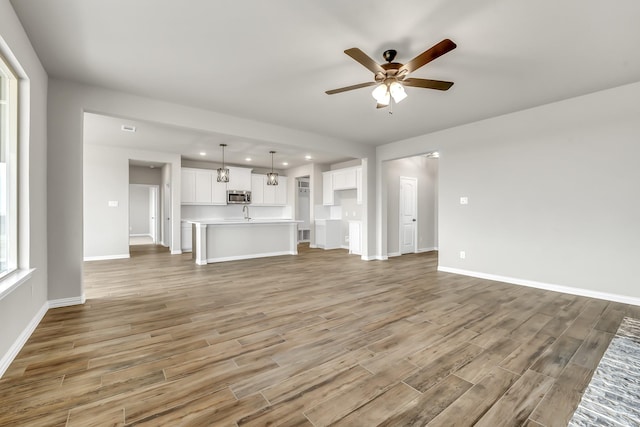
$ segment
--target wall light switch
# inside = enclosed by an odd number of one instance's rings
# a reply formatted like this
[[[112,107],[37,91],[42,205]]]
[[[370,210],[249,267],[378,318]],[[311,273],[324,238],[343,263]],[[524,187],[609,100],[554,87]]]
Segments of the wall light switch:
[[[464,196],[462,197],[460,197],[460,204],[463,205],[467,205],[468,203],[468,197]]]
[[[108,201],[108,207],[117,207],[119,206],[119,202],[117,201]]]

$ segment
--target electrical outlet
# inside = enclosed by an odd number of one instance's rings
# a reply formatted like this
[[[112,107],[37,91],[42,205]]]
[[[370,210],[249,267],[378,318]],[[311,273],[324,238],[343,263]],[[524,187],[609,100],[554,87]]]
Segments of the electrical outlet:
[[[463,205],[467,205],[468,203],[468,197],[464,196],[462,197],[460,197],[460,204]]]
[[[460,251],[459,254],[460,259],[466,259],[466,252],[464,251]]]

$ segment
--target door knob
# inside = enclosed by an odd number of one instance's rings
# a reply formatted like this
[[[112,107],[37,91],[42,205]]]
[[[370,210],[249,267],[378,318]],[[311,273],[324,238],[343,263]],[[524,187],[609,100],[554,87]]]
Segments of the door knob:
[[[413,222],[417,222],[416,221],[415,217],[414,219],[412,219]]]

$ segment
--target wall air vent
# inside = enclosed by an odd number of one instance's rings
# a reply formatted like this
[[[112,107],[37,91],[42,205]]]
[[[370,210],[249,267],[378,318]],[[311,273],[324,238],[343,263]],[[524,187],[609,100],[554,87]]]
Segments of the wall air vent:
[[[121,128],[122,131],[129,132],[136,132],[136,127],[131,125],[122,125]]]

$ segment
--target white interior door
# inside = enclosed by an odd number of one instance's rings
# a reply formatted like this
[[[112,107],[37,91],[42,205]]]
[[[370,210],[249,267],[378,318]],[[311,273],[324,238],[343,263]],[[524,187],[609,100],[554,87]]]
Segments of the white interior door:
[[[399,236],[400,240],[399,245],[401,254],[417,252],[417,178],[405,177],[400,177],[399,202],[399,206],[400,210],[399,215],[400,229]]]

